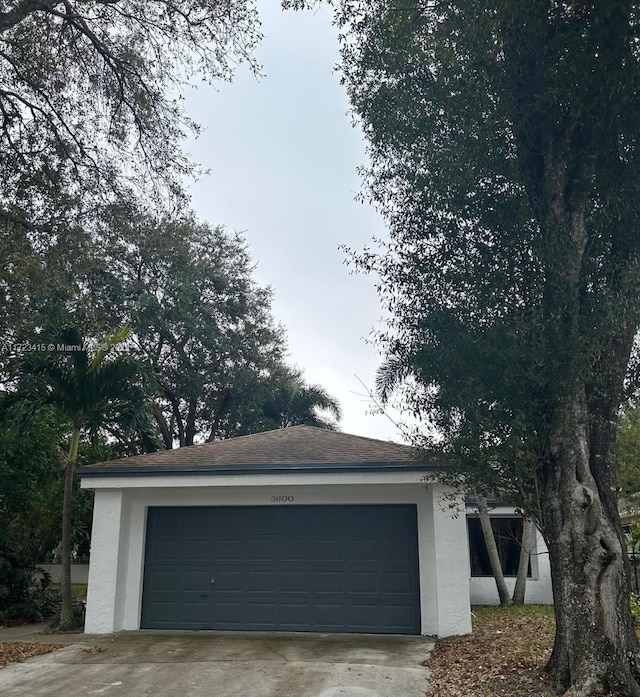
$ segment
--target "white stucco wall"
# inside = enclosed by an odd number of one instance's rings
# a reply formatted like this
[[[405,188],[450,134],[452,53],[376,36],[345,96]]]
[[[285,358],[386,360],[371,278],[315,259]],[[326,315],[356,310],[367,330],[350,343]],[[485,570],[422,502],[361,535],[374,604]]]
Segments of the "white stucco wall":
[[[551,574],[548,550],[540,531],[535,529],[535,542],[532,548],[530,563],[532,574],[527,580],[525,595],[525,603],[530,604],[553,604],[553,595],[551,579]],[[494,577],[470,577],[471,571],[469,561],[467,561],[470,579],[470,599],[472,605],[498,605],[500,601]],[[498,507],[491,510],[491,517],[516,515],[516,509],[512,507]],[[506,577],[505,581],[510,593],[514,593],[515,577]]]
[[[246,476],[236,475],[214,476],[209,475],[105,478],[87,478],[82,481],[82,487],[96,490],[85,631],[89,633],[108,633],[125,629],[138,629],[140,625],[146,520],[147,509],[152,506],[283,505],[270,499],[274,496],[293,496],[292,505],[413,503],[417,505],[422,634],[443,637],[471,632],[469,597],[468,550],[465,515],[461,500],[453,510],[443,486],[422,484],[420,473],[376,473],[300,474]]]

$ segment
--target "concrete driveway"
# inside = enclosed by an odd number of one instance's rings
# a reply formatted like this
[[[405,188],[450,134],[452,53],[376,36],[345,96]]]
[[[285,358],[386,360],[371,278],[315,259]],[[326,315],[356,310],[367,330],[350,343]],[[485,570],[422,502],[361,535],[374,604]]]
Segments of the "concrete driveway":
[[[4,697],[91,697],[140,697],[150,695],[165,697],[379,697],[425,697],[428,693],[428,670],[423,664],[433,646],[432,640],[420,637],[265,633],[171,632],[164,633],[139,631],[92,638],[85,635],[80,643],[0,670],[0,694]],[[50,642],[65,641],[64,635],[50,635],[45,638]]]

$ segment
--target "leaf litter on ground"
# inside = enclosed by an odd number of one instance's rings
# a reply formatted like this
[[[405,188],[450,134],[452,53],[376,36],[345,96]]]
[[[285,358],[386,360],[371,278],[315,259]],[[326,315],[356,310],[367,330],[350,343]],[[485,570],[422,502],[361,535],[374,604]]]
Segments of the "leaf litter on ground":
[[[21,662],[32,657],[64,648],[64,644],[43,643],[29,642],[0,642],[0,669],[10,664]]]
[[[427,664],[431,671],[432,697],[556,697],[550,677],[544,672],[544,667],[550,656],[554,638],[555,626],[553,610],[550,606],[530,606],[494,607],[480,607],[473,610],[473,631],[471,635],[444,640],[438,643]]]

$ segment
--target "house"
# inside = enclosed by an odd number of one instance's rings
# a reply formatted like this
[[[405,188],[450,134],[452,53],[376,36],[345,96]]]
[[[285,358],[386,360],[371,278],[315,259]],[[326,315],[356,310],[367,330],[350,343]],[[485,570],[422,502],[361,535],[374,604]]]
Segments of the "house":
[[[447,488],[435,482],[425,485],[424,477],[433,476],[435,467],[418,460],[411,447],[305,426],[298,426],[213,443],[125,458],[79,469],[82,487],[96,490],[85,630],[96,634],[138,628],[183,629],[267,630],[452,635],[470,632],[467,532],[462,500],[451,500]]]
[[[628,533],[631,531],[632,526],[640,521],[640,510],[638,510],[638,505],[637,496],[630,500],[628,498],[620,497],[618,505],[618,510],[623,530]]]
[[[121,459],[80,468],[81,487],[96,490],[85,629],[89,633],[108,633],[124,629],[197,629],[384,633],[447,636],[470,632],[470,576],[467,523],[463,501],[437,480],[438,466],[421,461],[411,447],[307,426],[299,426],[206,444]]]

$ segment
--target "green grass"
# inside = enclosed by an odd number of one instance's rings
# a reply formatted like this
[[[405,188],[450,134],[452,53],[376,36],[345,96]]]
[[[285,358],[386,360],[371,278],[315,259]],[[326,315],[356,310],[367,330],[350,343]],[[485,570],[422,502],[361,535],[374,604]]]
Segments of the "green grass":
[[[78,600],[86,600],[87,594],[87,584],[72,584],[72,593],[74,598]],[[52,583],[49,587],[54,591],[60,591],[60,584]]]

